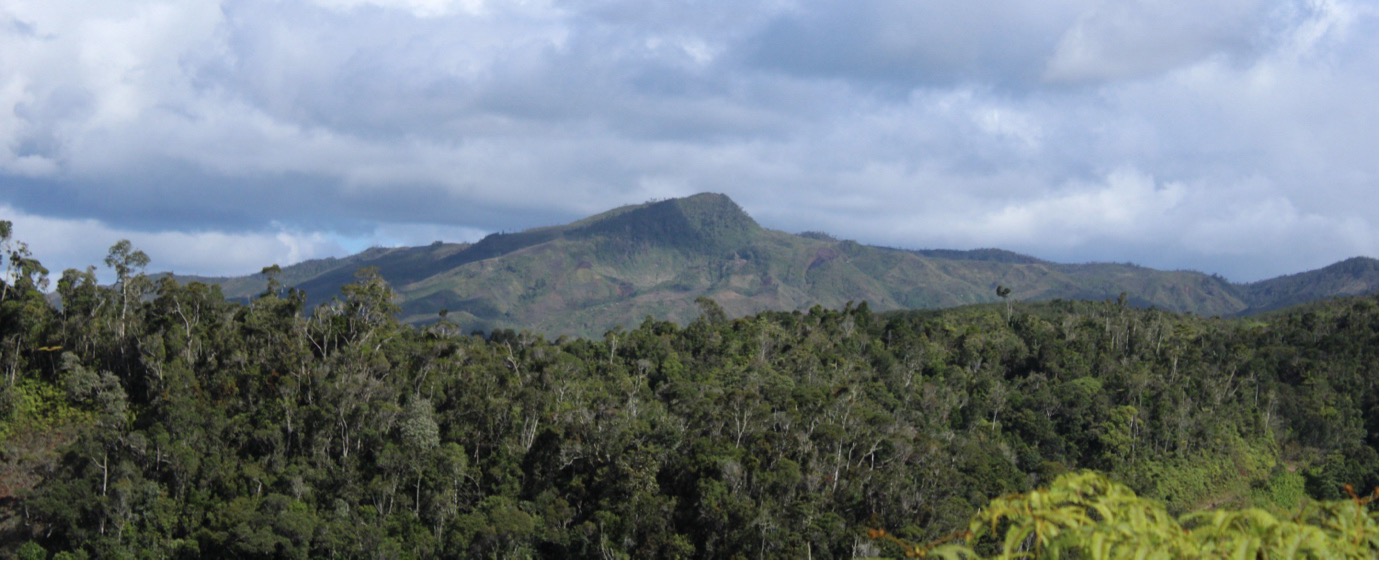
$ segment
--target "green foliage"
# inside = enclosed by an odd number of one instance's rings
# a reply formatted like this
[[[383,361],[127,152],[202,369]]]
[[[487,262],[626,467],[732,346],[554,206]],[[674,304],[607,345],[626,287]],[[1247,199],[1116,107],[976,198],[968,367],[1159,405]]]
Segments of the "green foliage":
[[[37,379],[24,379],[17,382],[16,386],[3,390],[6,417],[0,423],[0,443],[4,443],[12,432],[17,429],[51,430],[57,428],[82,423],[90,420],[90,413],[68,401],[67,394],[57,384]]]
[[[1314,502],[1291,519],[1281,519],[1261,509],[1223,510],[1190,513],[1174,520],[1160,503],[1139,497],[1127,487],[1090,471],[1059,476],[1048,487],[995,499],[977,513],[966,532],[969,542],[963,545],[913,546],[901,541],[911,557],[1045,559],[1378,559],[1378,511],[1369,509],[1366,500],[1345,500],[1328,503]],[[876,530],[871,537],[888,536]]]
[[[1366,493],[1377,483],[1377,299],[1333,300],[1250,320],[1218,320],[1099,302],[998,303],[950,310],[877,313],[876,300],[735,318],[746,306],[737,296],[774,296],[754,269],[786,269],[770,247],[785,240],[732,250],[723,288],[688,306],[688,326],[650,317],[592,339],[547,339],[532,330],[467,335],[464,315],[418,329],[400,322],[399,295],[385,274],[407,271],[412,251],[373,250],[383,267],[341,280],[341,297],[307,311],[296,268],[266,269],[247,303],[227,303],[217,286],[142,275],[143,255],[128,244],[113,247],[111,263],[125,266],[124,281],[100,287],[91,271],[66,271],[57,286],[64,308],[53,309],[37,290],[11,285],[0,300],[0,558],[41,549],[55,558],[209,559],[214,558],[838,558],[905,555],[905,548],[868,539],[872,528],[928,540],[968,527],[968,519],[1003,493],[1027,491],[1076,469],[1097,469],[1147,495],[1148,508],[1127,500],[1110,508],[1155,521],[1154,505],[1169,508],[1185,529],[1253,531],[1314,543],[1315,533],[1283,524],[1308,524],[1331,536],[1359,525],[1358,519],[1306,499],[1341,499],[1346,482]],[[791,276],[840,289],[888,264],[888,257],[859,244],[813,240],[815,267]],[[1052,514],[1025,527],[1046,544],[1067,529],[1096,527],[1065,508],[1096,491],[1072,488],[1066,503],[1045,499]],[[1005,517],[972,546],[938,545],[932,555],[1001,554],[1012,519]],[[593,304],[610,297],[595,259],[547,288],[582,281]],[[1252,515],[1214,513],[1254,503],[1267,509],[1277,525]],[[538,288],[518,270],[505,276],[506,292]],[[667,260],[633,249],[612,261],[652,263]],[[437,245],[427,252],[444,263],[465,250]],[[1255,551],[1279,551],[1269,535]],[[1011,553],[1039,551],[1021,540]],[[507,305],[498,288],[490,302]]]
[[[1271,446],[1262,444],[1251,446],[1237,437],[1214,449],[1199,450],[1182,458],[1171,460],[1150,459],[1119,467],[1119,477],[1143,492],[1149,497],[1161,501],[1175,514],[1211,506],[1241,506],[1261,503],[1267,496],[1280,503],[1282,508],[1295,508],[1296,501],[1286,489],[1282,481],[1289,480],[1281,474],[1270,477],[1276,463]]]
[[[48,558],[48,552],[40,545],[33,540],[29,540],[20,546],[16,553],[15,557],[20,560],[43,560]]]
[[[1298,509],[1301,504],[1310,499],[1305,488],[1306,482],[1304,477],[1298,472],[1291,472],[1285,469],[1278,469],[1265,483],[1262,488],[1256,489],[1252,500],[1255,506],[1278,512],[1286,512]]]

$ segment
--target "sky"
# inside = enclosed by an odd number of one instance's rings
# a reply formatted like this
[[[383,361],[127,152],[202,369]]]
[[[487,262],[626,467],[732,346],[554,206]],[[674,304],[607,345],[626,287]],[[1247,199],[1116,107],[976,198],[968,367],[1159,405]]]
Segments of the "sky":
[[[227,276],[383,246],[475,241],[487,233],[566,223],[617,206],[704,192],[727,193],[764,227],[792,232],[821,231],[863,243],[910,249],[1002,248],[1061,262],[1109,261],[1206,272],[1245,282],[1312,269],[1358,255],[1379,257],[1379,19],[1377,2],[1341,0],[1095,1],[854,0],[850,1],[420,0],[144,1],[0,0],[0,214],[57,279],[64,268],[101,267],[110,245],[127,238],[151,257],[150,271]]]

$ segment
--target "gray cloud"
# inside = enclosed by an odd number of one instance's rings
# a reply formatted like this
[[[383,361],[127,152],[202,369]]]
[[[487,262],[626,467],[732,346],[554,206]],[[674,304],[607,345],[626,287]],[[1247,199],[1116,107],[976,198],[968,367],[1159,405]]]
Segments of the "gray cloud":
[[[1281,25],[1295,23],[1274,18],[1274,8],[1283,4],[1246,0],[1234,0],[1214,3],[1194,2],[1140,1],[1096,5],[1084,12],[1075,23],[1064,31],[1044,69],[1043,79],[1053,81],[1099,82],[1132,78],[1161,73],[1213,57],[1243,62],[1253,59],[1273,43]]]
[[[804,76],[859,80],[901,88],[978,83],[1020,86],[1030,84],[1040,76],[1044,55],[1050,51],[1063,27],[1082,9],[1079,2],[1030,3],[1026,2],[1004,2],[982,5],[961,1],[919,3],[902,0],[873,1],[824,5],[783,14],[744,47],[747,64]]]
[[[728,193],[770,228],[821,229],[865,242],[904,247],[1005,247],[1057,260],[1128,260],[1164,268],[1195,268],[1245,280],[1292,272],[1378,250],[1378,14],[1370,2],[1001,2],[979,6],[969,2],[536,2],[345,0],[192,4],[132,1],[86,6],[45,3],[0,7],[0,106],[0,204],[27,241],[85,233],[148,239],[157,267],[234,273],[316,252],[344,253],[372,243],[418,244],[567,221],[622,204],[709,190]],[[49,262],[98,263],[109,243],[83,239],[55,250]],[[223,266],[198,254],[209,242],[245,248]]]

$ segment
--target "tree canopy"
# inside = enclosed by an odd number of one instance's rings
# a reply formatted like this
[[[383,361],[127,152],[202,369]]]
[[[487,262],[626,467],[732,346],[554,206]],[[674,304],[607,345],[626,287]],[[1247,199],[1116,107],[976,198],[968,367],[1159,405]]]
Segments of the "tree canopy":
[[[792,558],[904,557],[915,546],[886,540],[938,540],[970,531],[977,556],[1121,556],[1177,529],[1240,529],[1260,533],[1249,554],[1207,536],[1184,542],[1220,555],[1299,556],[1347,517],[1352,492],[1366,495],[1378,484],[1378,298],[1330,300],[1248,319],[1220,320],[1104,302],[1061,301],[876,313],[863,303],[731,319],[710,299],[698,303],[705,315],[685,326],[655,319],[593,339],[550,338],[520,329],[461,335],[446,317],[419,327],[399,323],[392,290],[377,273],[363,272],[336,299],[305,311],[304,296],[270,277],[266,291],[244,305],[225,301],[218,287],[144,275],[149,258],[124,241],[110,251],[117,284],[97,285],[93,271],[66,270],[56,286],[60,309],[44,297],[45,271],[3,225],[7,277],[0,290],[0,557],[177,558]],[[1136,514],[1156,525],[1131,546],[1106,526]],[[1377,557],[1377,544],[1347,555]],[[1182,541],[1156,546],[1179,556]],[[1377,516],[1377,501],[1357,506]]]

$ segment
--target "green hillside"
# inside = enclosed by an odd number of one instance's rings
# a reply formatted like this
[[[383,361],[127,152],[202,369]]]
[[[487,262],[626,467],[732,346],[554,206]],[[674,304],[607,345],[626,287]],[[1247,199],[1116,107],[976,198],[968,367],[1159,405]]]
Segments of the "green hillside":
[[[728,197],[716,193],[700,195],[622,207],[566,225],[489,235],[473,245],[437,243],[422,247],[368,250],[352,257],[309,262],[284,268],[279,282],[307,292],[309,306],[329,300],[364,267],[375,267],[398,293],[404,321],[430,324],[445,309],[451,321],[468,331],[502,327],[531,329],[553,335],[598,336],[615,326],[634,327],[647,317],[687,323],[700,313],[693,300],[703,295],[713,298],[733,317],[770,310],[787,311],[868,302],[874,309],[939,308],[999,301],[994,289],[1001,285],[1012,289],[1011,301],[1058,299],[1125,300],[1131,306],[1225,316],[1270,309],[1334,295],[1378,294],[1378,261],[1360,257],[1329,268],[1248,285],[1236,285],[1217,277],[1190,271],[1162,271],[1125,264],[1059,264],[999,249],[906,251],[837,240],[821,233],[793,234],[762,228]],[[266,282],[262,274],[248,277],[200,280],[220,283],[227,297],[246,301],[264,290]]]
[[[1324,296],[1351,295],[1379,295],[1378,283],[1379,263],[1377,259],[1365,257],[1356,257],[1316,270],[1273,278],[1241,287],[1241,294],[1254,311],[1267,311],[1311,301]]]

